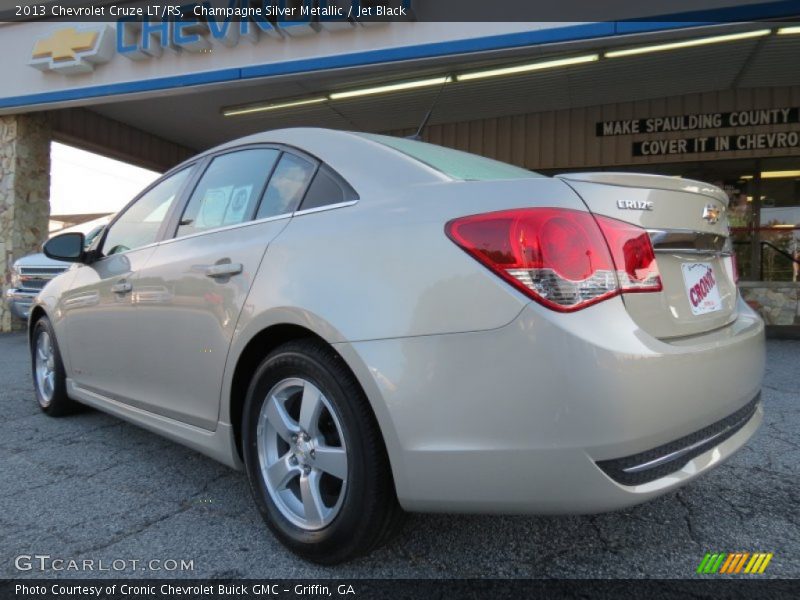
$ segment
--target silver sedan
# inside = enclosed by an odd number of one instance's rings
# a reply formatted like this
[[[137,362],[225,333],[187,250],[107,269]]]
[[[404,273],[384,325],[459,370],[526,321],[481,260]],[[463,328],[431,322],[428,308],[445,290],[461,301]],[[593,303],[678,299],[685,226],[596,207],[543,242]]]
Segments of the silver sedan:
[[[763,418],[759,395],[764,367],[763,321],[738,296],[723,190],[697,181],[635,174],[595,173],[548,177],[485,158],[407,139],[316,129],[289,129],[253,135],[209,150],[170,171],[131,202],[87,249],[81,234],[60,235],[45,243],[47,256],[75,263],[40,292],[30,313],[30,340],[37,401],[46,415],[61,416],[84,404],[101,409],[246,471],[256,504],[273,533],[294,552],[314,561],[334,564],[371,550],[398,530],[404,511],[520,513],[580,513],[619,509],[673,490],[723,462],[749,440]]]

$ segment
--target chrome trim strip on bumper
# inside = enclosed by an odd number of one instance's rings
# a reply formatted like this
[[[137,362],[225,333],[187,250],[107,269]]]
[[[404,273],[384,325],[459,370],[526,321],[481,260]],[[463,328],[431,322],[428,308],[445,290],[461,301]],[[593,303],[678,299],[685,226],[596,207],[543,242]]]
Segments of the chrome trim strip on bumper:
[[[731,242],[729,237],[720,234],[690,230],[676,229],[649,229],[648,233],[655,252],[660,253],[668,252],[675,253],[731,255],[733,251]]]
[[[689,461],[726,441],[747,425],[757,412],[760,404],[760,392],[744,406],[722,419],[695,432],[657,447],[646,450],[630,456],[597,461],[596,463],[611,479],[623,485],[638,485],[657,480],[679,470]]]
[[[737,430],[742,427],[752,418],[753,414],[748,414],[733,423],[726,425],[723,429],[716,433],[690,445],[684,448],[665,455],[644,463],[630,467],[622,469],[624,473],[636,473],[648,470],[669,462],[673,461],[687,454],[700,447],[708,444],[730,432],[732,430]]]

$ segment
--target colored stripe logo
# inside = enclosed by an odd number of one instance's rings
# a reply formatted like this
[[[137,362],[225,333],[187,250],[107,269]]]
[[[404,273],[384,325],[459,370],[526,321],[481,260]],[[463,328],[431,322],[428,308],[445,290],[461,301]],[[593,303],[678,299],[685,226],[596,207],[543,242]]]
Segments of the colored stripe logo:
[[[757,553],[739,552],[737,553],[706,553],[696,570],[697,574],[762,574],[766,569],[773,556],[773,553]]]

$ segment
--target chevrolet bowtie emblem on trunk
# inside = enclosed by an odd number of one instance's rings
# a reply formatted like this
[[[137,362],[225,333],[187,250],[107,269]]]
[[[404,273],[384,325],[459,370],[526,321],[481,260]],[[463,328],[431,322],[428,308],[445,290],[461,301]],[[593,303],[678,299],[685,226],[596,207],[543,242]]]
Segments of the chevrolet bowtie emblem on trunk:
[[[719,220],[721,209],[712,204],[707,204],[704,208],[702,218],[707,221],[711,224],[716,224]]]
[[[79,29],[73,26],[58,29],[37,40],[34,45],[30,65],[42,71],[55,71],[65,74],[84,73],[93,71],[95,65],[109,61],[113,55],[115,49],[113,29],[109,26],[104,24],[97,26]]]

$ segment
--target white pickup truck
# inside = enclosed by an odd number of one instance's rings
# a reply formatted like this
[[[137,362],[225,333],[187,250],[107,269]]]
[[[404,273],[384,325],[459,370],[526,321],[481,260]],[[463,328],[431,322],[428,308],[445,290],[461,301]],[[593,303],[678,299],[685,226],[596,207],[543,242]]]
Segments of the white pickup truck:
[[[36,253],[19,258],[12,266],[11,287],[6,292],[6,299],[12,313],[17,318],[27,320],[33,300],[49,281],[70,267],[71,263],[54,260],[47,257],[42,253]],[[89,223],[96,225],[86,232],[86,247],[103,231],[111,217],[104,217],[101,222],[93,221]],[[81,226],[71,227],[69,231],[82,231]],[[62,230],[57,233],[63,233],[68,230]]]

